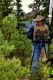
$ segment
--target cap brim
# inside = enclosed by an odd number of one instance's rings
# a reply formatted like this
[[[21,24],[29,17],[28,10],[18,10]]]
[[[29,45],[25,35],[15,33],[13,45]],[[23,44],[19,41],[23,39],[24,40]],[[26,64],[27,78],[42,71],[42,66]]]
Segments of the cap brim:
[[[40,21],[44,20],[44,18],[42,19],[36,19],[33,21]]]

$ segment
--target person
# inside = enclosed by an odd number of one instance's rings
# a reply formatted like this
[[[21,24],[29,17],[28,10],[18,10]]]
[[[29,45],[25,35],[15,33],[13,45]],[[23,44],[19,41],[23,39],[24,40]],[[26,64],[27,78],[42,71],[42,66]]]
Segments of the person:
[[[44,54],[46,52],[47,53],[48,52],[48,44],[44,42],[44,40],[49,38],[49,31],[48,31],[48,26],[44,23],[44,17],[41,16],[41,15],[37,15],[36,19],[35,19],[35,22],[31,25],[31,27],[29,28],[29,31],[28,31],[27,36],[28,38],[32,40],[32,54],[31,54],[31,57],[32,57],[32,67],[31,68],[32,68],[32,73],[34,73],[36,69],[36,65],[41,53],[41,49],[43,51],[45,50]],[[42,39],[43,41],[41,41]],[[42,49],[43,49],[43,50]]]

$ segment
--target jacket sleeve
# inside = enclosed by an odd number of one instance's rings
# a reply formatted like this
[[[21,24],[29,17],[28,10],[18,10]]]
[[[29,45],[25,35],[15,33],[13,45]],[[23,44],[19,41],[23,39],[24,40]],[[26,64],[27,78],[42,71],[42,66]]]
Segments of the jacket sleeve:
[[[32,26],[27,33],[27,37],[32,40],[33,40],[33,38],[34,26]]]

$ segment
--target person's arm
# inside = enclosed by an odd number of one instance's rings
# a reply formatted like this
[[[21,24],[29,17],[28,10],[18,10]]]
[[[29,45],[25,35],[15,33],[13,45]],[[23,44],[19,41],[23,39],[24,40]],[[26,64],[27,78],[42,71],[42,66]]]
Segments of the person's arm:
[[[33,38],[34,26],[36,26],[36,22],[32,22],[34,23],[30,24],[29,29],[27,33],[27,37],[33,41]]]
[[[34,28],[33,26],[31,27],[30,27],[29,31],[27,33],[27,37],[32,40],[33,40],[33,36]]]

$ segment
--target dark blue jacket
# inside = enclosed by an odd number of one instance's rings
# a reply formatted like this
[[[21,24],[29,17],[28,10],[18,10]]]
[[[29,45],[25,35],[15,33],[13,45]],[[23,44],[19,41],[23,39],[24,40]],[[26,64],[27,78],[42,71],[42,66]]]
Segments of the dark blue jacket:
[[[33,38],[34,26],[36,26],[36,22],[32,23],[29,27],[29,29],[27,33],[27,37],[32,40],[33,40]]]

